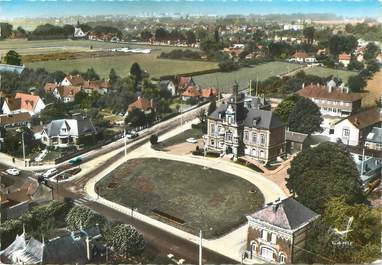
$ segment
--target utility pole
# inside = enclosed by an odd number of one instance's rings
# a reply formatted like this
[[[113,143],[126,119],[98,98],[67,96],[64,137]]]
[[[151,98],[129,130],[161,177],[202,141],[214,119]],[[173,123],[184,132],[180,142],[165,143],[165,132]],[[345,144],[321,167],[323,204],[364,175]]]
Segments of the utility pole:
[[[202,265],[203,261],[202,263],[202,239],[203,241],[202,236],[202,229],[200,229],[199,240],[199,265]]]
[[[124,154],[126,158],[127,155],[127,142],[126,133],[126,129],[124,129],[124,135],[123,133],[124,141]]]
[[[22,143],[23,153],[24,167],[25,165],[25,150],[24,135],[24,131],[22,131]]]

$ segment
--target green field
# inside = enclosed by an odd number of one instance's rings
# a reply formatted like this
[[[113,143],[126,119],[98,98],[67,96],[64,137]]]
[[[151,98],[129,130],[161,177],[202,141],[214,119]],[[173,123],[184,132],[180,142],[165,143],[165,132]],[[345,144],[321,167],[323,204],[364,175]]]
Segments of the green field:
[[[284,74],[291,71],[301,68],[302,66],[297,64],[293,64],[285,62],[270,62],[250,67],[241,68],[240,70],[226,73],[221,72],[217,73],[202,75],[193,77],[195,82],[202,87],[206,87],[215,86],[221,88],[223,92],[231,92],[232,86],[236,80],[239,84],[239,89],[243,89],[247,87],[250,80],[256,80],[258,76],[258,81],[264,80],[271,76],[280,75]]]
[[[257,187],[239,177],[219,171],[198,166],[191,164],[168,160],[154,159],[136,159],[128,161],[116,169],[96,184],[100,187],[101,196],[117,203],[136,208],[139,212],[162,221],[183,230],[197,235],[200,227],[204,230],[204,237],[209,238],[214,238],[226,233],[245,222],[245,216],[254,212],[263,206],[264,199]],[[153,212],[154,208],[168,215],[166,218]],[[180,219],[176,223],[173,217]]]
[[[120,47],[141,48],[152,48],[151,54],[139,54],[119,55],[107,57],[87,58],[64,60],[55,60],[29,63],[25,66],[32,68],[44,68],[50,71],[60,70],[66,72],[70,72],[76,69],[80,71],[85,71],[92,66],[103,78],[107,78],[111,68],[115,69],[119,75],[124,76],[128,75],[131,65],[135,62],[139,63],[143,69],[147,70],[152,77],[159,77],[163,75],[171,75],[217,68],[217,64],[213,62],[160,59],[157,58],[161,52],[167,52],[175,49],[174,47],[160,46],[147,46],[136,44],[123,44],[83,40],[48,40],[38,41],[16,40],[8,40],[4,41],[0,41],[0,55],[4,55],[8,50],[12,49],[24,55],[45,54],[68,52],[79,52],[104,51],[108,49]],[[89,49],[91,45],[94,49]]]
[[[322,77],[327,77],[332,75],[335,77],[339,77],[340,79],[346,83],[349,77],[349,76],[356,75],[357,75],[357,72],[355,71],[350,71],[334,69],[321,67],[313,67],[309,68],[305,68],[304,70],[306,74],[310,74],[315,75]]]

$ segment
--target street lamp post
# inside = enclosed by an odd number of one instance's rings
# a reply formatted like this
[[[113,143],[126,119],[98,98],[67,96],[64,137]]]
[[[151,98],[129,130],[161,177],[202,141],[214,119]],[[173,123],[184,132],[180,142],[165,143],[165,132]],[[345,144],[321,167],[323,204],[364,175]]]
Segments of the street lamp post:
[[[22,140],[23,157],[24,165],[25,167],[25,148],[24,135],[24,131],[20,129],[18,129],[17,132],[21,132]]]

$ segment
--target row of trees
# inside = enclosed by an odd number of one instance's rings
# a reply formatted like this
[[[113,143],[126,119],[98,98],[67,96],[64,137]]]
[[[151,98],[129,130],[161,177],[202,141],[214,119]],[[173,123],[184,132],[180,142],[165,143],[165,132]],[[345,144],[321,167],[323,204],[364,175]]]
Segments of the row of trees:
[[[153,32],[147,29],[142,31],[140,35],[142,40],[147,41],[151,41],[154,37],[156,41],[163,42],[168,42],[166,41],[174,42],[178,42],[178,41],[187,43],[189,45],[196,44],[197,40],[195,33],[191,30],[186,31],[182,31],[177,29],[170,31],[162,27],[159,27]]]

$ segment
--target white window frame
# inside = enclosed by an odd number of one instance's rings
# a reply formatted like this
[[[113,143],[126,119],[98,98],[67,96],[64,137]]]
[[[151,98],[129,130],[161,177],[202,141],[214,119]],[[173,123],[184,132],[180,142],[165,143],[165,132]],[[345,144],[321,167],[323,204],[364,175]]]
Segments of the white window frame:
[[[271,241],[274,245],[275,243],[276,245],[277,237],[275,233],[271,233]]]
[[[268,242],[268,232],[266,230],[262,230],[262,234],[261,235],[263,240],[267,242]]]

